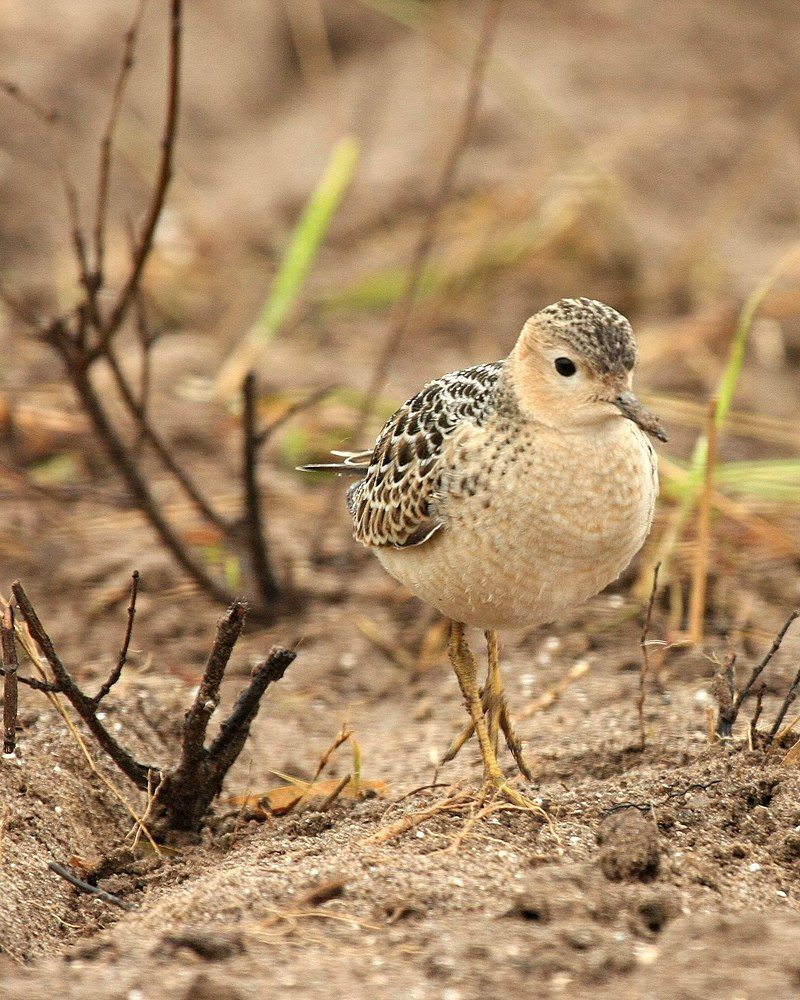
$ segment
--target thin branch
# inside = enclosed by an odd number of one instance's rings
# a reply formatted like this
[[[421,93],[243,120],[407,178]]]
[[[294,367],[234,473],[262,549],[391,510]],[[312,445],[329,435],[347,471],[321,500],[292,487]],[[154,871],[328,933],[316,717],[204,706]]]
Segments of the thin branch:
[[[171,0],[170,17],[170,39],[167,89],[168,93],[166,114],[161,143],[161,156],[150,202],[134,254],[130,273],[112,309],[108,320],[104,325],[102,339],[107,341],[119,327],[133,298],[151,248],[156,227],[161,213],[172,174],[172,166],[178,115],[182,27],[182,0]]]
[[[121,109],[126,85],[133,66],[136,41],[147,0],[140,0],[132,22],[125,36],[123,53],[113,92],[111,105],[101,143],[94,226],[94,266],[93,277],[96,288],[103,284],[103,264],[105,243],[106,216],[108,204],[108,196],[112,159],[112,148],[114,133]]]
[[[662,565],[658,562],[654,568],[652,585],[640,640],[642,661],[639,674],[639,694],[637,702],[640,742],[640,749],[645,750],[646,739],[644,713],[646,694],[646,681],[650,673],[650,663],[647,642],[651,624],[652,613],[657,592],[659,572]]]
[[[48,682],[20,675],[17,675],[16,679],[18,683],[29,687],[33,690],[48,694],[55,694],[62,693],[62,689],[60,685],[56,683]],[[0,676],[6,676],[8,672],[5,667],[0,667]]]
[[[269,652],[267,659],[255,667],[249,685],[241,692],[230,714],[221,725],[219,733],[209,748],[209,755],[215,771],[224,774],[238,756],[249,732],[249,728],[258,710],[261,699],[269,686],[282,678],[288,668],[296,658],[296,652],[276,645]]]
[[[269,424],[255,435],[255,444],[257,448],[263,447],[279,429],[298,414],[310,408],[337,389],[337,385],[328,385],[311,393],[306,397],[292,404]]]
[[[119,679],[127,659],[128,651],[131,639],[136,609],[136,603],[140,576],[139,571],[135,570],[132,575],[132,579],[126,629],[123,642],[115,667],[92,700],[97,707]]]
[[[127,911],[135,911],[136,907],[117,896],[90,884],[74,875],[67,869],[58,863],[51,861],[47,867],[56,874],[82,892],[92,895],[101,900],[116,906]]]
[[[15,581],[11,588],[30,634],[52,670],[59,688],[92,733],[99,744],[129,779],[141,789],[147,789],[148,771],[157,769],[137,762],[114,738],[97,718],[95,702],[82,692],[64,666],[56,652],[50,637],[44,628],[23,587],[19,581]]]
[[[218,704],[220,687],[232,650],[242,631],[246,614],[246,605],[242,602],[235,602],[219,622],[215,641],[204,671],[202,680],[192,706],[187,714],[184,727],[180,767],[189,767],[203,752],[203,745],[209,721]]]
[[[798,671],[784,699],[768,735],[764,746],[768,749],[772,744],[790,707],[797,697],[797,692],[800,685],[800,668]]]
[[[243,434],[242,479],[244,490],[244,512],[243,525],[249,549],[256,582],[267,610],[276,606],[281,596],[281,589],[272,569],[264,531],[260,492],[257,477],[258,444],[255,427],[256,415],[255,375],[252,371],[247,374],[242,387],[243,408],[242,412]]]
[[[4,677],[3,730],[3,755],[14,755],[16,747],[16,734],[18,703],[18,694],[17,677],[18,663],[14,633],[14,622],[13,607],[9,604],[4,612],[0,621],[0,640],[2,647],[2,657]]]
[[[129,384],[122,371],[110,342],[100,346],[100,353],[93,355],[95,358],[102,357],[108,364],[124,403],[136,423],[139,438],[148,442],[164,466],[173,476],[195,506],[199,514],[223,532],[227,532],[229,527],[223,518],[213,509],[186,472],[179,464],[166,444],[147,419],[145,409],[135,398]]]
[[[735,718],[743,702],[749,693],[756,681],[779,649],[788,630],[794,621],[800,617],[800,609],[795,609],[791,613],[776,636],[769,650],[753,670],[750,677],[734,702]]]
[[[228,605],[233,597],[224,587],[213,579],[200,564],[195,561],[177,534],[166,520],[154,498],[138,466],[110,421],[86,370],[85,355],[77,353],[72,343],[54,332],[49,340],[63,358],[72,384],[97,433],[101,438],[113,461],[125,480],[134,500],[157,533],[165,546],[192,579],[213,599]]]

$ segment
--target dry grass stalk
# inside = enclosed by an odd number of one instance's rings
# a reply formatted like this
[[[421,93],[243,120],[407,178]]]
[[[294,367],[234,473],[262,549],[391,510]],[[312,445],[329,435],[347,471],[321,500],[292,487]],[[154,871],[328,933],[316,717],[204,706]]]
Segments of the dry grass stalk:
[[[697,538],[690,602],[688,639],[695,646],[701,645],[704,637],[704,622],[710,549],[710,518],[717,443],[717,401],[712,399],[709,408],[706,430],[707,449],[705,463],[703,484],[699,500]]]
[[[591,668],[590,660],[583,659],[576,662],[562,678],[553,684],[541,695],[528,704],[518,715],[518,720],[526,719],[554,705],[572,684],[588,673]]]
[[[646,683],[650,673],[650,663],[648,641],[653,609],[657,592],[660,562],[654,568],[652,586],[640,639],[641,657],[641,663],[639,675],[639,692],[637,702],[637,711],[639,728],[640,748],[643,752],[646,744],[646,737],[644,712],[646,697]]]

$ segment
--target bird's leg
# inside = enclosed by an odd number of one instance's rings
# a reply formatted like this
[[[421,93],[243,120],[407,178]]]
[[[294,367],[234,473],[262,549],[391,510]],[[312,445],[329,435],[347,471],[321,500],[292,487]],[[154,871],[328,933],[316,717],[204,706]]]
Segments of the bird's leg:
[[[536,808],[529,800],[507,784],[498,764],[490,739],[484,715],[484,710],[477,682],[477,671],[475,661],[464,634],[464,624],[452,620],[448,652],[455,672],[479,743],[483,760],[485,782],[500,791],[511,803],[526,808]]]
[[[483,712],[488,719],[487,728],[492,747],[497,756],[498,730],[502,730],[506,743],[514,758],[518,768],[525,778],[532,781],[532,774],[523,754],[521,743],[512,726],[503,692],[502,679],[500,674],[497,638],[495,630],[487,630],[485,634],[487,639],[488,669],[486,684],[480,693]],[[441,759],[441,766],[452,761],[475,731],[474,723],[470,722],[452,743]]]
[[[487,680],[483,695],[483,705],[488,718],[489,735],[497,752],[498,730],[502,729],[506,743],[520,771],[527,780],[532,780],[532,774],[523,754],[521,743],[515,732],[511,723],[505,698],[499,664],[499,650],[496,630],[485,630],[487,646],[488,666]]]

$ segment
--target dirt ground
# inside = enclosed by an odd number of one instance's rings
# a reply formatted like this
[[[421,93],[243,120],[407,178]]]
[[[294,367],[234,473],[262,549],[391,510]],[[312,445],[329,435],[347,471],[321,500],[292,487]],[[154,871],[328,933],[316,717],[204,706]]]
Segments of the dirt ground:
[[[646,747],[639,747],[638,707],[642,603],[638,581],[675,508],[663,496],[650,548],[610,590],[556,625],[503,638],[503,677],[545,812],[539,816],[479,803],[480,761],[472,745],[438,774],[434,764],[465,718],[436,620],[352,542],[342,496],[329,523],[330,485],[294,473],[294,465],[344,443],[388,325],[383,289],[407,262],[453,133],[480,4],[323,3],[333,70],[316,75],[286,13],[306,4],[196,0],[187,5],[182,114],[176,176],[147,277],[148,303],[163,333],[154,355],[153,406],[160,427],[202,486],[227,510],[237,494],[238,422],[224,409],[192,396],[192,380],[211,373],[257,313],[298,214],[340,135],[359,137],[360,166],[290,321],[267,351],[259,375],[268,412],[332,382],[343,390],[290,422],[271,444],[261,471],[272,556],[299,605],[268,630],[251,623],[236,650],[223,695],[230,705],[255,659],[275,643],[298,646],[297,660],[269,694],[208,826],[154,851],[131,842],[131,815],[87,763],[72,733],[41,694],[21,691],[20,759],[0,766],[0,994],[11,997],[240,998],[275,995],[369,997],[790,997],[800,991],[800,772],[747,742],[748,702],[732,741],[708,742],[715,662],[733,644],[743,680],[800,598],[797,506],[739,496],[738,516],[715,519],[705,646],[657,651],[645,707]],[[800,30],[792,5],[587,3],[507,3],[474,139],[464,153],[433,259],[443,282],[419,303],[403,350],[394,358],[381,409],[388,412],[433,375],[506,355],[527,315],[564,295],[594,295],[628,312],[642,348],[638,382],[670,428],[669,459],[686,460],[719,376],[739,305],[798,238],[800,158],[795,106]],[[0,319],[0,593],[20,577],[73,674],[93,689],[114,662],[124,627],[128,579],[137,567],[143,582],[130,665],[107,701],[106,722],[138,754],[168,764],[221,611],[187,582],[130,503],[68,391],[55,357],[5,312]],[[89,180],[131,4],[11,3],[0,14],[0,74],[60,110],[74,176]],[[68,304],[75,295],[62,202],[46,135],[13,102],[0,103],[0,274],[3,286],[37,307]],[[768,302],[754,330],[734,408],[761,421],[733,420],[719,445],[724,460],[800,455],[800,295],[790,274]],[[126,251],[125,213],[138,209],[154,162],[162,100],[165,25],[159,4],[150,5],[120,130],[109,267],[122,269]],[[279,816],[231,800],[282,785],[284,774],[307,780],[345,721],[353,731],[365,793]],[[679,631],[694,549],[690,525],[653,612],[651,638],[671,642]],[[762,724],[769,727],[800,662],[800,628],[794,628],[768,670]],[[86,871],[133,908],[127,912],[77,891],[46,869],[52,860]],[[152,467],[153,485],[187,540],[198,534],[190,509]],[[334,754],[322,777],[340,779],[355,767],[352,740]],[[91,746],[100,770],[141,810],[144,801]],[[420,28],[387,16],[386,10],[436,14]],[[133,337],[122,360],[134,365]]]

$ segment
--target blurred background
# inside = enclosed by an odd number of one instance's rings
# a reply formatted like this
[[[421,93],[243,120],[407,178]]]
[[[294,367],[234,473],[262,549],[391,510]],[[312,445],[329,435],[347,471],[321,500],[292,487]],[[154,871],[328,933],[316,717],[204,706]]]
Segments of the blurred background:
[[[385,922],[391,907],[442,922],[408,922],[409,954],[394,967],[398,977],[436,975],[455,912],[484,912],[488,863],[498,879],[551,862],[556,895],[560,864],[595,863],[597,823],[621,800],[671,799],[671,780],[714,791],[661,823],[676,861],[668,873],[682,912],[791,906],[798,851],[796,790],[772,804],[752,755],[731,765],[714,736],[714,671],[728,644],[739,652],[741,673],[762,654],[800,595],[800,24],[794,2],[506,1],[489,59],[474,127],[460,152],[408,324],[398,339],[397,308],[459,128],[486,5],[469,0],[188,0],[185,6],[181,98],[173,177],[135,311],[115,342],[120,369],[147,392],[151,422],[176,459],[225,519],[240,512],[241,409],[219,380],[255,367],[258,423],[270,429],[258,467],[269,556],[283,598],[270,622],[250,622],[231,669],[235,688],[270,642],[300,643],[297,664],[271,697],[225,791],[256,792],[288,774],[308,777],[345,717],[356,727],[358,766],[394,791],[422,785],[463,716],[437,616],[407,595],[352,538],[342,483],[294,471],[336,448],[366,448],[387,416],[430,377],[507,355],[528,316],[565,295],[602,299],[630,317],[641,349],[636,388],[668,427],[670,443],[659,447],[662,494],[651,539],[623,578],[564,623],[505,640],[504,661],[511,709],[533,754],[541,795],[566,805],[553,840],[510,822],[509,850],[486,838],[463,859],[420,861],[426,842],[406,839],[390,865],[408,865],[397,886],[346,852],[385,805],[355,804],[323,844],[351,878],[346,902],[359,917]],[[219,609],[183,572],[136,508],[67,381],[57,355],[19,318],[68,312],[82,299],[58,166],[62,158],[75,183],[80,220],[91,233],[99,155],[134,0],[4,0],[0,16],[0,592],[20,576],[81,682],[104,678],[115,659],[133,567],[142,571],[135,643],[108,712],[158,756],[201,672]],[[131,234],[143,217],[159,158],[167,69],[168,3],[152,0],[144,9],[132,72],[117,121],[106,236],[106,308],[129,269]],[[95,386],[162,511],[203,569],[237,596],[254,593],[246,552],[199,512],[141,441],[104,362],[94,367]],[[25,697],[20,716],[29,760],[75,751],[60,720]],[[24,956],[58,951],[88,925],[22,920],[14,946]],[[486,974],[511,977],[496,995],[512,995],[538,968],[467,952],[451,962],[482,987]],[[652,626],[652,682],[639,718],[639,632],[656,562],[662,567]],[[275,869],[275,882],[229,904],[240,916],[299,880],[319,878],[314,846],[305,868]],[[770,672],[765,704],[772,718],[794,675],[800,643],[792,632]],[[618,971],[610,958],[579,941],[560,967],[591,984]],[[91,842],[80,758],[61,836]],[[299,818],[294,831],[263,824],[249,834],[271,860],[307,832]],[[632,894],[620,911],[648,948],[656,929],[640,926],[645,904]],[[123,839],[127,818],[108,803],[98,810],[108,844]],[[599,900],[586,921],[605,911],[607,884],[591,867],[581,893]],[[747,931],[718,939],[714,959],[743,942],[760,952],[762,933]],[[549,934],[535,915],[517,927],[520,955],[533,954],[527,934]],[[49,771],[37,802],[62,801]],[[303,975],[329,976],[324,947]],[[657,990],[673,970],[665,961],[649,968]],[[699,955],[691,926],[675,954]],[[138,990],[139,962],[132,959],[124,982]],[[739,952],[739,975],[756,968],[751,955]],[[216,913],[219,890],[208,882],[209,909]],[[594,926],[604,949],[614,928]],[[262,877],[233,851],[247,878]],[[688,980],[714,965],[697,959]],[[628,943],[623,972],[639,961]],[[468,749],[450,774],[467,773]],[[360,957],[341,973],[360,976]],[[142,330],[152,349],[143,363]]]

